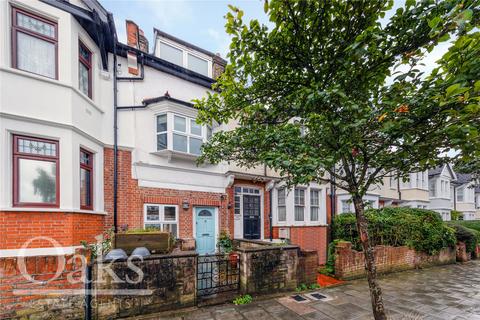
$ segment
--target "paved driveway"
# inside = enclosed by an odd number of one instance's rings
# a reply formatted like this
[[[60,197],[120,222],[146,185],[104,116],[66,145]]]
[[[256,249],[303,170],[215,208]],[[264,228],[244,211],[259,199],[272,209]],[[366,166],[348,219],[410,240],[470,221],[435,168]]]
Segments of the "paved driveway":
[[[381,284],[384,294],[385,305],[388,311],[389,319],[413,319],[417,320],[426,319],[480,319],[480,260],[467,263],[398,273],[389,275],[381,279]],[[304,303],[293,302],[290,297],[284,297],[254,302],[248,305],[236,306],[229,304],[218,306],[203,308],[175,317],[152,316],[141,319],[226,320],[286,320],[337,319],[341,320],[356,319],[372,319],[368,288],[365,280],[358,280],[345,285],[333,288],[318,290],[322,294],[327,296],[327,300],[317,301],[308,300]]]

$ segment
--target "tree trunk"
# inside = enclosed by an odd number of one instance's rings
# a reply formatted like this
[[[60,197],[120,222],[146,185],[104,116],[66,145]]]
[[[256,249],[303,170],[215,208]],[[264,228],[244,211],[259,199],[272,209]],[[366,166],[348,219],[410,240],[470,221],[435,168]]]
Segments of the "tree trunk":
[[[382,292],[377,280],[377,275],[375,262],[374,251],[369,241],[368,228],[368,224],[364,214],[364,204],[361,196],[356,195],[351,197],[354,204],[359,235],[365,257],[365,268],[367,272],[367,278],[369,286],[372,306],[374,316],[375,320],[386,320],[387,318],[385,312],[382,295]]]

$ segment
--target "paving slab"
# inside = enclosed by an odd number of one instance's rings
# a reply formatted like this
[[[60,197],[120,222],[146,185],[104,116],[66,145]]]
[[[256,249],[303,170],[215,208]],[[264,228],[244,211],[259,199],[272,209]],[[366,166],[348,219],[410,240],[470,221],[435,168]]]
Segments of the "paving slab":
[[[385,306],[389,320],[461,320],[465,319],[474,320],[480,320],[480,261],[472,261],[467,263],[407,271],[388,275],[380,278],[380,285],[384,294]],[[368,320],[373,319],[368,286],[366,280],[355,280],[339,287],[320,289],[316,291],[331,298],[326,301],[316,301],[310,300],[306,303],[296,303],[290,298],[291,294],[287,294],[283,297],[263,300],[255,297],[252,303],[242,306],[236,306],[229,304],[200,308],[183,315],[173,317],[153,315],[138,317],[136,319],[189,320],[321,320]]]

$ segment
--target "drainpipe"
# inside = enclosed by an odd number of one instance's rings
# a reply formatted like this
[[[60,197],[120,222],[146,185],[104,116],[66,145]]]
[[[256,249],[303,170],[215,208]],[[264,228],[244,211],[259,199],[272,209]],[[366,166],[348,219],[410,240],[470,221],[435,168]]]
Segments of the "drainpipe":
[[[269,192],[269,201],[270,205],[269,216],[269,237],[271,243],[273,240],[273,234],[272,217],[272,189],[270,189]]]
[[[114,131],[114,156],[113,163],[114,161],[113,194],[113,215],[114,233],[116,234],[118,230],[118,224],[117,211],[118,203],[117,205],[118,191],[118,112],[117,107],[118,103],[117,90],[117,49],[116,51],[117,37],[116,31],[114,28],[113,60],[113,93],[114,115],[114,123],[113,127]],[[110,12],[108,16],[110,22],[113,22],[113,17]],[[110,24],[115,28],[114,23]]]
[[[85,320],[91,320],[92,318],[92,264],[88,262],[86,267],[85,284]]]
[[[332,175],[332,179],[330,191],[331,208],[331,212],[330,231],[330,242],[334,240],[333,237],[333,227],[332,227],[334,222],[336,211],[336,187],[335,182],[336,184],[336,180],[335,176]],[[333,171],[335,168],[334,166]]]

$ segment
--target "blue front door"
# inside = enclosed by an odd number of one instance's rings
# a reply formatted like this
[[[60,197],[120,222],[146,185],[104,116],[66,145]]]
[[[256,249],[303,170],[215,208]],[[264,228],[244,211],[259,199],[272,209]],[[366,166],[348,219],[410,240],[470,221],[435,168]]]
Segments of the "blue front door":
[[[215,221],[215,208],[211,207],[196,207],[195,210],[196,220],[196,238],[197,252],[200,254],[211,254],[215,253],[215,232],[216,228]]]

